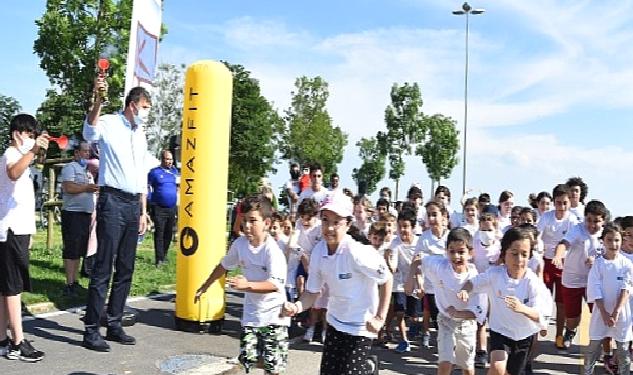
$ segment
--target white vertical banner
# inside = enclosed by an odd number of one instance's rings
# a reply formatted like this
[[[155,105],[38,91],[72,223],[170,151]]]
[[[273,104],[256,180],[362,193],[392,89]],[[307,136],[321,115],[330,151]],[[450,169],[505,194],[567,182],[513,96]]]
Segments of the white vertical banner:
[[[158,48],[162,19],[162,0],[134,0],[132,12],[129,45],[126,69],[125,91],[124,96],[135,86],[142,86],[149,89],[155,76],[157,65],[157,60]]]

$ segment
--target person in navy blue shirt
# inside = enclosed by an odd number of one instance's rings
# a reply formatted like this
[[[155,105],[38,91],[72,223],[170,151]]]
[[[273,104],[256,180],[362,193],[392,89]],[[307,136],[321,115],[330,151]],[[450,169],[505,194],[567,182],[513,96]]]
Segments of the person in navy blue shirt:
[[[177,181],[178,171],[173,165],[173,157],[170,151],[165,150],[161,152],[161,165],[150,170],[148,177],[148,185],[150,193],[149,199],[151,210],[151,214],[155,230],[154,237],[155,259],[155,263],[157,267],[165,263],[167,254],[172,238],[176,218],[177,202]]]

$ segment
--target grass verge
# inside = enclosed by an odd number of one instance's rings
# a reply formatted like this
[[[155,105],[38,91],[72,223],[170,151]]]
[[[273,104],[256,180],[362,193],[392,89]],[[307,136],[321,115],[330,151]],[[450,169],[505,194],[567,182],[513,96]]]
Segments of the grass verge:
[[[79,282],[83,288],[77,297],[67,297],[63,295],[63,289],[65,285],[65,277],[62,258],[62,251],[61,228],[57,224],[54,231],[54,241],[51,249],[46,249],[46,230],[39,230],[33,238],[33,245],[30,255],[30,273],[33,292],[23,294],[22,300],[26,305],[41,302],[52,302],[59,309],[64,309],[75,306],[85,305],[87,298],[88,279],[82,277]],[[153,235],[149,232],[137,249],[135,268],[130,296],[143,296],[159,292],[162,285],[176,284],[176,269],[175,252],[173,242],[168,254],[168,262],[157,269],[154,264]]]

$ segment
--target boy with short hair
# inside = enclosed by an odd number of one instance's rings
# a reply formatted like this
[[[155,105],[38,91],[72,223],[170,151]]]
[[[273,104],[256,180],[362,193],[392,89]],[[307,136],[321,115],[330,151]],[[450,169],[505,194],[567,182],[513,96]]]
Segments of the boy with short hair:
[[[410,343],[406,328],[406,317],[410,317],[412,328],[416,325],[415,320],[421,312],[421,302],[414,297],[405,295],[404,285],[408,277],[410,266],[416,252],[418,238],[415,234],[415,227],[417,222],[416,213],[411,210],[402,210],[398,216],[398,235],[391,244],[390,249],[384,254],[389,267],[394,273],[394,279],[392,304],[394,312],[401,335],[401,339],[395,351],[399,353],[409,352],[411,349]]]
[[[41,135],[35,138],[39,126],[33,115],[19,114],[10,121],[11,143],[0,160],[0,222],[0,354],[12,360],[18,359],[28,362],[35,362],[44,358],[44,353],[33,348],[29,341],[23,339],[21,293],[31,289],[29,270],[29,251],[31,235],[36,231],[34,218],[35,202],[33,184],[29,176],[29,167],[40,151],[48,148],[48,135]],[[11,341],[7,335],[7,328],[11,333]]]
[[[244,200],[240,206],[243,217],[244,235],[234,241],[228,252],[197,291],[193,301],[197,302],[210,285],[230,270],[241,267],[243,275],[229,278],[228,283],[232,288],[245,292],[244,307],[241,323],[240,348],[239,360],[248,372],[251,367],[257,363],[260,356],[264,359],[264,369],[267,374],[278,374],[285,370],[287,364],[289,319],[280,317],[281,308],[286,301],[284,285],[287,272],[284,254],[275,241],[268,233],[271,224],[272,204],[266,197],[254,196]]]
[[[477,322],[483,323],[487,313],[487,296],[483,294],[475,294],[466,302],[459,300],[455,291],[459,291],[467,280],[474,278],[478,274],[475,267],[470,261],[472,254],[472,236],[465,228],[455,228],[448,233],[446,247],[446,257],[418,257],[411,263],[410,270],[405,289],[408,294],[415,293],[422,297],[424,293],[423,286],[416,290],[413,286],[417,282],[421,287],[423,277],[429,278],[435,286],[436,305],[439,311],[438,316],[438,354],[439,358],[438,375],[450,375],[453,365],[459,366],[464,374],[475,375],[475,369],[474,364]]]
[[[554,210],[545,212],[538,221],[537,228],[544,245],[544,266],[543,281],[547,287],[554,296],[554,300],[556,304],[556,335],[555,344],[558,349],[565,349],[563,342],[563,331],[565,324],[565,316],[561,278],[562,278],[562,270],[551,263],[555,255],[555,248],[565,235],[574,225],[578,223],[576,216],[569,211],[570,203],[570,191],[568,186],[564,184],[559,184],[553,190]]]
[[[576,329],[580,321],[582,309],[582,299],[586,299],[586,290],[589,271],[594,262],[596,257],[601,255],[601,248],[600,237],[604,224],[608,219],[609,212],[603,203],[593,199],[586,206],[584,210],[584,222],[578,223],[568,231],[555,249],[555,256],[552,260],[552,264],[562,269],[562,292],[566,321],[566,329],[563,339],[563,346],[568,349],[576,333]],[[563,265],[563,257],[565,260]]]

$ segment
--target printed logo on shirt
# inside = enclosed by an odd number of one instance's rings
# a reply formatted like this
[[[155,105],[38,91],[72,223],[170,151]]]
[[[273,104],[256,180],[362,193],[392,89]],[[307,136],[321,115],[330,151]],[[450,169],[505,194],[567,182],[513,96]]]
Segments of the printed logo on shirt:
[[[384,265],[380,265],[378,269],[377,270],[378,275],[382,276],[383,275],[385,274],[386,268]]]
[[[342,280],[347,279],[351,279],[352,277],[352,273],[343,273],[338,275],[338,278]]]
[[[261,266],[262,270],[265,272],[267,272],[268,271],[266,266]]]
[[[529,298],[526,298],[523,300],[523,304],[527,304],[529,302]]]
[[[475,309],[476,309],[477,313],[478,314],[482,314],[483,312],[483,310],[478,304]]]

